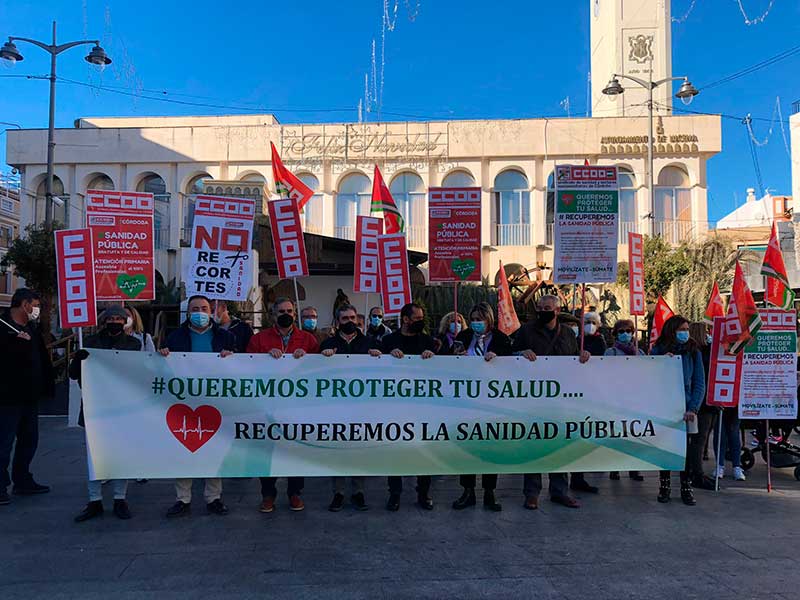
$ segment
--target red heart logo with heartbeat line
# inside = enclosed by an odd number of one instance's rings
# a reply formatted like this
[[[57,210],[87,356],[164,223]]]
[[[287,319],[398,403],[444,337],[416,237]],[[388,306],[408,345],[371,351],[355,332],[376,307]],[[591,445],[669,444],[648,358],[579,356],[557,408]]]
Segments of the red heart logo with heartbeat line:
[[[206,404],[194,409],[184,404],[175,404],[170,407],[166,414],[166,421],[170,431],[190,452],[194,453],[211,439],[219,429],[222,419],[221,413],[214,407]]]

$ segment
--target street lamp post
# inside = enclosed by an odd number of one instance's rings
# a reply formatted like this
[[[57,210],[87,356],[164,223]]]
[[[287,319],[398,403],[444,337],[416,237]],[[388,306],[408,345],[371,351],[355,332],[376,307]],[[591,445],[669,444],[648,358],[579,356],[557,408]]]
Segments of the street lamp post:
[[[56,22],[53,22],[52,31],[52,45],[28,38],[10,36],[5,44],[0,49],[0,58],[15,63],[23,60],[23,57],[13,42],[18,41],[30,43],[44,50],[50,54],[51,60],[50,74],[48,78],[50,82],[47,162],[45,210],[45,227],[51,230],[53,217],[52,210],[53,203],[54,151],[55,146],[54,135],[55,105],[56,59],[59,54],[75,46],[93,44],[94,46],[85,59],[88,63],[100,66],[110,65],[111,60],[99,44],[99,40],[79,40],[58,45],[56,39]]]
[[[625,90],[618,80],[621,78],[629,80],[648,90],[648,166],[647,181],[649,197],[649,211],[647,217],[650,224],[648,234],[654,237],[655,233],[655,210],[653,176],[653,154],[654,150],[653,127],[653,90],[665,83],[677,80],[684,81],[675,96],[683,101],[689,102],[700,92],[689,82],[688,77],[670,77],[654,81],[652,79],[652,66],[650,72],[651,76],[649,80],[644,80],[633,76],[621,74],[613,74],[608,84],[601,92],[606,95],[613,96],[622,94]]]

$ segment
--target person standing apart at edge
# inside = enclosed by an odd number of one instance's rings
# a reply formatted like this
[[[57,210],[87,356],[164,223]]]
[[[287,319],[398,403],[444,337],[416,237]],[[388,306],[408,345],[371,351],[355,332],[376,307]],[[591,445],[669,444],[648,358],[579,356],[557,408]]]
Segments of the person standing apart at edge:
[[[88,349],[101,349],[123,351],[142,351],[142,344],[141,340],[125,333],[126,321],[130,319],[128,310],[118,306],[112,306],[104,311],[98,318],[99,331],[95,334],[87,337],[84,342],[83,349],[77,350],[69,367],[69,377],[81,384],[81,362],[90,356]],[[88,480],[88,491],[89,501],[85,508],[75,518],[75,522],[82,522],[102,515],[104,512],[101,480]],[[126,498],[128,483],[128,479],[116,479],[111,481],[114,491],[113,513],[120,519],[126,520],[132,517]],[[80,426],[85,427],[82,403],[78,422]]]
[[[211,318],[211,302],[206,296],[196,295],[189,298],[187,305],[187,320],[176,330],[169,335],[164,346],[159,350],[160,354],[166,357],[172,352],[213,352],[224,358],[233,354],[236,342],[233,334],[217,326]],[[193,480],[189,478],[180,478],[175,480],[177,501],[166,513],[167,518],[175,518],[189,515],[191,502]],[[219,515],[227,515],[228,507],[221,501],[222,487],[222,478],[206,478],[204,493],[208,513]]]
[[[437,335],[435,339],[437,346],[436,354],[441,355],[450,355],[454,354],[453,346],[459,334],[467,329],[466,321],[461,314],[452,311],[444,315],[440,322]]]
[[[253,335],[253,331],[250,325],[239,319],[230,315],[227,301],[223,300],[216,300],[214,310],[214,320],[219,327],[230,332],[234,337],[236,342],[235,353],[245,353],[249,342]]]
[[[320,351],[323,356],[331,357],[337,354],[368,354],[372,356],[380,356],[381,352],[376,348],[374,343],[357,328],[357,310],[351,305],[344,304],[339,306],[336,311],[336,333],[321,343]],[[356,510],[363,511],[368,510],[364,494],[364,476],[351,476],[352,490],[351,501]],[[337,512],[342,509],[344,501],[344,492],[346,480],[345,476],[337,476],[332,478],[334,495],[329,507],[330,512]]]
[[[697,413],[698,433],[692,447],[692,456],[688,458],[689,473],[693,487],[711,491],[716,489],[715,480],[703,473],[703,457],[708,437],[713,427],[717,413],[717,409],[707,405],[705,401],[708,390],[706,389],[703,395],[703,400]],[[700,351],[705,375],[705,381],[707,381],[710,367],[710,356],[712,339],[711,332],[711,326],[701,322],[690,323],[690,337],[697,345]],[[736,435],[741,450],[741,442],[738,436],[738,424]]]
[[[612,329],[612,335],[614,340],[614,344],[605,350],[604,356],[645,356],[644,351],[636,346],[634,340],[634,321],[627,319],[621,319],[616,322]],[[639,471],[629,471],[629,478],[635,481],[643,481],[644,478]],[[609,473],[610,480],[619,480],[620,476],[618,471],[613,471]]]
[[[583,317],[584,339],[584,349],[592,356],[603,356],[607,348],[605,340],[600,332],[601,321],[599,315],[595,312],[586,312]],[[592,485],[587,482],[583,472],[571,472],[570,490],[576,491],[597,494],[599,491],[598,487]],[[580,345],[580,340],[578,335],[578,342]]]
[[[367,337],[379,344],[381,343],[383,338],[392,333],[392,331],[383,321],[383,309],[377,306],[370,308],[366,333]]]
[[[316,354],[319,350],[319,345],[315,336],[310,332],[298,329],[294,326],[296,313],[293,301],[285,296],[275,299],[272,308],[272,315],[275,325],[261,331],[252,337],[248,345],[247,354],[270,354],[274,359],[279,359],[285,354],[291,355],[297,360],[308,354]],[[258,510],[263,513],[273,512],[277,494],[276,477],[260,477],[262,501]],[[305,507],[301,497],[304,485],[304,477],[289,477],[287,490],[290,511],[302,511]]]
[[[433,357],[436,345],[435,341],[431,336],[424,333],[425,323],[424,309],[419,304],[410,303],[403,306],[400,313],[401,317],[401,329],[383,338],[381,352],[390,354],[397,359],[401,359],[406,355],[418,355],[425,360]],[[430,475],[419,475],[417,479],[417,502],[420,507],[426,510],[432,510],[434,506],[430,494],[430,490],[432,479]],[[399,511],[403,482],[402,476],[388,476],[389,497],[386,506],[387,511]]]
[[[651,351],[651,355],[681,356],[684,388],[685,412],[683,418],[688,428],[692,422],[696,423],[697,415],[705,394],[705,373],[700,352],[695,341],[690,338],[688,320],[677,314],[665,322],[661,333]],[[704,444],[698,433],[691,434],[687,433],[687,447],[685,468],[680,473],[681,497],[684,504],[692,506],[696,504],[690,479],[691,456],[696,454],[695,446]],[[662,503],[669,502],[671,490],[671,471],[661,471],[658,501]]]
[[[318,312],[316,308],[312,306],[306,306],[302,308],[300,318],[302,330],[312,334],[320,344],[329,337],[330,332],[328,330],[323,331],[318,328]]]
[[[538,356],[579,356],[579,363],[586,363],[590,357],[589,351],[580,351],[579,341],[567,325],[559,323],[558,316],[561,307],[558,297],[551,295],[544,295],[537,301],[537,319],[524,324],[517,332],[512,349],[513,353],[535,362]],[[579,502],[568,494],[568,478],[566,473],[549,473],[549,491],[552,502],[571,508],[580,508]],[[542,487],[542,474],[525,474],[523,491],[525,498],[524,508],[535,510],[539,505],[539,497]]]
[[[34,324],[40,314],[40,296],[28,288],[20,288],[13,294],[10,306],[2,315],[0,325],[0,379],[3,383],[3,389],[0,395],[0,506],[11,503],[7,490],[13,479],[13,494],[18,495],[31,495],[47,493],[50,488],[35,481],[29,469],[38,445],[38,409],[40,397],[44,395],[52,395],[54,390],[54,376],[49,354],[38,326]],[[10,479],[7,471],[13,447],[14,453]]]
[[[142,320],[138,310],[133,307],[125,307],[125,311],[127,316],[124,328],[124,333],[140,341],[141,351],[154,352],[156,351],[154,343],[150,334],[145,332]]]
[[[462,343],[464,350],[463,355],[470,357],[477,357],[489,362],[497,356],[511,356],[511,342],[507,335],[495,328],[495,320],[493,311],[488,303],[482,302],[473,307],[468,314],[469,320],[469,329],[464,330],[457,336],[456,340]],[[460,475],[459,481],[464,490],[462,494],[452,505],[454,509],[461,510],[476,504],[475,488],[477,479],[476,475]],[[502,506],[494,496],[498,478],[497,474],[483,474],[481,478],[484,493],[483,498],[484,508],[497,512],[502,511]]]

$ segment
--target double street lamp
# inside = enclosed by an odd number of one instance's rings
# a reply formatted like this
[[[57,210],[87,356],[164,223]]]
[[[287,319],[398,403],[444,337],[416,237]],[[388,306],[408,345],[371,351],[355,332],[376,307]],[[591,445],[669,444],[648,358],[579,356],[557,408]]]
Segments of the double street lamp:
[[[649,211],[648,215],[650,235],[655,235],[655,210],[653,176],[653,155],[654,151],[653,122],[654,107],[653,96],[653,90],[665,83],[678,80],[684,81],[675,96],[688,105],[699,92],[686,77],[670,77],[654,81],[641,79],[630,75],[614,74],[602,93],[611,96],[615,96],[623,94],[625,90],[619,80],[620,78],[631,81],[648,90],[648,100],[647,104],[649,116],[648,123],[649,128],[648,141],[648,166],[647,181],[649,197]],[[652,73],[652,66],[650,72]]]
[[[89,63],[97,66],[104,67],[112,62],[97,40],[82,40],[65,43],[59,45],[56,41],[56,23],[53,21],[52,32],[52,45],[31,39],[20,37],[9,37],[7,42],[0,48],[0,58],[13,64],[24,59],[14,42],[25,42],[35,45],[49,53],[51,57],[51,68],[49,78],[50,86],[47,160],[46,192],[45,205],[45,225],[47,229],[52,229],[53,211],[53,186],[54,154],[55,143],[54,138],[56,63],[57,56],[70,48],[81,45],[94,45],[85,59]]]

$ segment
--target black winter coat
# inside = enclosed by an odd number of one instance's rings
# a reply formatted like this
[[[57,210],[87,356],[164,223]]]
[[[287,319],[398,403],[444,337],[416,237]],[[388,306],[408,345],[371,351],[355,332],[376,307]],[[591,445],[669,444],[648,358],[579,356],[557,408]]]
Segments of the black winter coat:
[[[512,353],[512,344],[510,338],[501,331],[494,329],[491,333],[492,337],[486,352],[492,352],[498,356],[510,356]],[[456,340],[462,342],[466,351],[468,349],[475,334],[471,329],[467,329],[459,333]]]
[[[0,394],[0,405],[11,406],[27,405],[37,403],[42,395],[52,396],[54,392],[54,372],[48,351],[38,326],[29,323],[23,327],[19,326],[13,320],[8,309],[2,313],[2,320],[31,335],[31,340],[24,340],[17,337],[17,333],[4,323],[0,323],[0,379],[3,383],[3,388]]]

